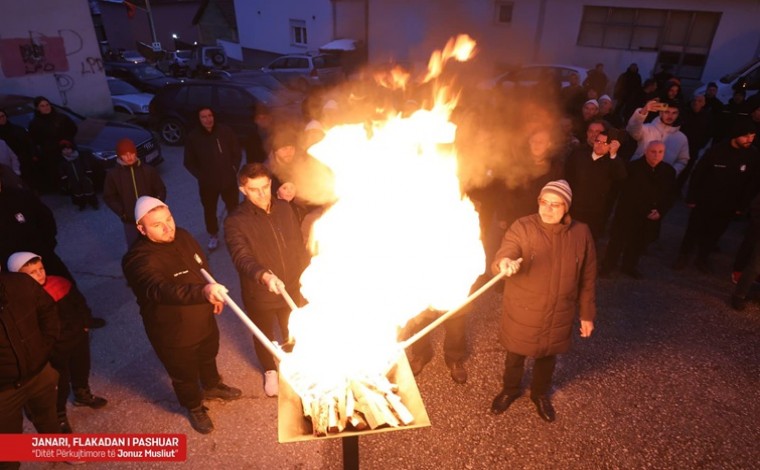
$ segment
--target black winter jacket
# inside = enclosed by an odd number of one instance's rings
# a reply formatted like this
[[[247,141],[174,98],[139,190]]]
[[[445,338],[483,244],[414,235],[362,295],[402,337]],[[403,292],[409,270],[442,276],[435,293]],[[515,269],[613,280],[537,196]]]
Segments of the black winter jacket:
[[[26,274],[16,273],[0,273],[0,389],[21,384],[36,375],[46,364],[59,333],[59,322],[56,304],[37,282]]]
[[[122,268],[128,283],[136,296],[146,332],[152,344],[158,347],[174,347],[189,346],[198,343],[217,328],[212,305],[203,296],[203,289],[207,282],[199,270],[203,268],[210,272],[205,253],[194,238],[185,229],[177,228],[174,241],[169,243],[156,243],[143,236],[135,242],[122,260]]]
[[[118,165],[113,168],[106,174],[103,191],[103,198],[107,206],[125,223],[135,223],[134,216],[134,208],[138,197],[146,195],[166,201],[166,188],[157,170],[151,166],[139,161],[132,166]]]
[[[187,169],[198,181],[200,186],[218,189],[224,189],[233,186],[237,186],[237,173],[240,165],[242,154],[238,140],[232,129],[220,124],[216,124],[210,133],[202,127],[198,127],[188,134],[185,148],[184,165]]]
[[[247,310],[266,309],[286,306],[282,296],[269,292],[268,288],[259,281],[262,274],[270,270],[285,283],[286,289],[297,304],[301,301],[299,279],[309,260],[298,221],[294,212],[286,202],[273,198],[269,215],[246,199],[224,222],[225,241],[234,264],[240,276],[243,299]]]

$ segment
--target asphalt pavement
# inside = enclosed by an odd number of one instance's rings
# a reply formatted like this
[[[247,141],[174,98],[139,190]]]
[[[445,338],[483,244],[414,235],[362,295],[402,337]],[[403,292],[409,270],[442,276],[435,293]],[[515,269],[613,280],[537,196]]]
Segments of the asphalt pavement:
[[[714,256],[715,274],[705,275],[693,269],[670,270],[686,222],[687,210],[681,203],[666,218],[660,240],[649,249],[640,266],[646,279],[634,280],[617,273],[598,282],[598,317],[593,337],[584,340],[575,335],[573,349],[557,361],[552,398],[558,417],[554,424],[541,421],[526,394],[500,417],[489,413],[490,402],[500,389],[504,353],[497,340],[501,293],[491,290],[473,304],[468,317],[470,356],[466,363],[470,380],[459,386],[450,379],[442,355],[443,329],[432,332],[437,355],[416,380],[431,422],[430,427],[364,435],[359,438],[359,460],[362,469],[498,469],[696,468],[723,469],[758,468],[760,457],[760,307],[753,301],[743,313],[732,310],[727,303],[733,285],[728,281],[733,254],[741,239],[741,224],[733,224]],[[56,195],[43,198],[54,211],[59,225],[58,253],[69,266],[96,316],[106,318],[108,326],[91,332],[92,364],[91,389],[110,401],[103,410],[69,407],[69,419],[76,433],[187,433],[188,443],[187,468],[237,468],[342,469],[341,439],[324,439],[279,445],[277,438],[277,400],[264,396],[262,375],[247,330],[229,309],[218,318],[222,341],[217,363],[226,383],[243,389],[243,399],[228,403],[213,402],[208,405],[216,430],[207,436],[194,432],[177,402],[167,376],[146,339],[135,300],[122,275],[120,261],[125,245],[121,224],[107,208],[79,212],[65,197]],[[163,147],[165,162],[158,168],[168,187],[168,201],[178,225],[189,230],[204,247],[207,241],[195,182],[182,166],[182,147]],[[209,257],[216,279],[230,288],[232,299],[240,299],[238,280],[223,242]],[[173,464],[90,462],[84,468],[151,468]],[[58,468],[65,463],[24,463],[21,468]]]

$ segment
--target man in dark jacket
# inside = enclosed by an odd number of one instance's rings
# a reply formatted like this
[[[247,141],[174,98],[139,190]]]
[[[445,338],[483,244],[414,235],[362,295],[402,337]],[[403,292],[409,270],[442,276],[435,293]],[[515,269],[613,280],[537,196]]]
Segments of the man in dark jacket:
[[[612,226],[610,239],[600,275],[608,275],[617,265],[618,259],[622,253],[622,272],[636,279],[642,277],[637,268],[638,260],[646,245],[658,237],[661,221],[674,202],[675,170],[668,164],[663,162],[665,147],[661,141],[653,141],[648,144],[644,158],[635,160],[628,165],[627,176],[622,188]]]
[[[735,216],[747,210],[760,184],[760,154],[752,144],[756,135],[754,124],[748,120],[743,120],[736,123],[732,129],[729,140],[719,143],[710,148],[696,165],[691,178],[685,204],[691,209],[687,227],[680,246],[679,255],[674,265],[674,269],[684,269],[688,264],[692,253],[696,246],[697,252],[696,267],[702,272],[712,272],[708,257]]]
[[[491,269],[494,273],[507,272],[510,277],[505,281],[500,340],[507,351],[502,390],[494,399],[490,410],[495,414],[502,414],[521,394],[520,388],[526,355],[535,358],[531,391],[531,397],[541,418],[549,422],[555,421],[555,412],[548,396],[557,355],[570,349],[573,321],[579,308],[582,338],[589,337],[593,331],[596,312],[595,296],[596,266],[596,251],[589,228],[584,224],[572,220],[568,214],[572,199],[572,191],[565,180],[557,180],[545,185],[538,198],[539,213],[518,219],[506,233]]]
[[[616,184],[625,178],[625,165],[622,160],[617,158],[617,152],[620,147],[620,142],[612,138],[609,132],[603,131],[597,135],[593,142],[593,146],[591,151],[582,146],[569,155],[565,167],[565,175],[574,193],[574,203],[571,211],[573,218],[588,225],[596,241],[603,234],[608,215],[607,206],[608,197]]]
[[[135,217],[138,229],[143,236],[134,243],[121,262],[127,282],[135,294],[148,338],[170,377],[179,403],[188,410],[191,426],[202,434],[213,432],[213,424],[202,401],[211,399],[232,400],[241,397],[241,390],[223,384],[217,368],[216,357],[219,347],[219,332],[214,315],[222,312],[224,286],[207,282],[201,272],[201,268],[209,270],[208,263],[200,246],[186,230],[176,227],[170,209],[161,200],[147,196],[140,196],[135,207]]]
[[[63,276],[73,281],[73,277],[63,262],[55,252],[56,244],[57,226],[52,211],[37,197],[30,191],[17,188],[5,188],[0,185],[0,227],[2,227],[2,236],[0,236],[0,260],[5,270],[8,257],[13,253],[19,251],[31,251],[37,253],[45,259],[47,267],[49,273]]]
[[[245,199],[234,213],[225,220],[225,241],[240,278],[244,306],[252,321],[271,340],[275,339],[274,321],[277,321],[284,340],[288,340],[288,321],[291,311],[280,293],[284,289],[299,306],[303,302],[300,292],[300,277],[309,260],[297,217],[287,202],[272,197],[272,173],[262,164],[255,163],[244,165],[239,174],[239,188]],[[271,354],[259,340],[254,337],[254,345],[257,356],[265,372],[265,393],[270,397],[278,395],[278,380],[276,364]]]
[[[154,197],[166,201],[166,187],[156,169],[150,165],[143,165],[137,154],[136,146],[132,140],[125,138],[118,142],[116,148],[118,165],[108,171],[105,178],[103,193],[104,202],[122,221],[127,245],[127,249],[139,238],[140,234],[137,230],[133,216],[135,203],[139,197],[145,195]]]
[[[748,296],[754,283],[760,274],[760,193],[754,198],[750,208],[750,225],[742,245],[747,244],[749,255],[745,261],[746,265],[741,272],[737,281],[737,285],[731,297],[731,304],[734,309],[740,311],[745,309]]]
[[[59,324],[56,306],[52,298],[29,275],[17,273],[0,273],[0,434],[22,433],[23,427],[22,409],[26,408],[37,431],[41,433],[61,433],[56,416],[56,389],[58,374],[50,365],[48,360],[59,331]],[[12,464],[7,468],[19,468]]]
[[[222,124],[215,123],[214,112],[208,107],[203,107],[198,112],[200,126],[188,134],[185,148],[184,165],[187,169],[198,181],[200,198],[203,207],[205,227],[209,236],[208,248],[213,251],[218,245],[218,235],[217,206],[220,195],[229,214],[238,206],[239,198],[236,182],[236,175],[240,165],[242,154],[238,140],[232,129]]]

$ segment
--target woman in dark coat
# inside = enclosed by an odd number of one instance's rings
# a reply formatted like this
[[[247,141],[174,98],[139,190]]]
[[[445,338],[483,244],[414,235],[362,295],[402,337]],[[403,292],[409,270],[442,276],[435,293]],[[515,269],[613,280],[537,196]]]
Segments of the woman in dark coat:
[[[581,337],[589,337],[593,330],[593,322],[596,315],[595,295],[596,257],[594,242],[589,229],[585,224],[571,220],[568,213],[573,193],[565,180],[551,181],[542,189],[538,199],[539,213],[518,219],[505,235],[492,267],[494,273],[507,271],[509,277],[505,282],[500,337],[502,345],[507,349],[503,388],[493,401],[491,411],[496,414],[503,413],[521,394],[520,388],[526,355],[535,358],[531,396],[540,417],[549,422],[554,421],[555,413],[548,396],[557,354],[568,352],[571,342],[571,332],[577,309],[580,308]]]
[[[59,168],[62,158],[60,153],[59,142],[63,140],[73,142],[78,129],[75,123],[67,116],[56,111],[45,97],[39,96],[34,99],[35,115],[29,125],[30,134],[35,146],[35,151],[36,160],[33,165],[34,176],[38,183],[38,189],[42,191],[53,191],[58,188],[59,178]]]

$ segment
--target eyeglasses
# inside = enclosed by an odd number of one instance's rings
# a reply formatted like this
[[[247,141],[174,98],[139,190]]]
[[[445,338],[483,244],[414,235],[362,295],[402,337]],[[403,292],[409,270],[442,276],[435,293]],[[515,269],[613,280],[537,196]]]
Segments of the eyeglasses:
[[[603,145],[609,145],[609,142],[603,141],[597,139],[597,140],[594,141],[595,143]]]
[[[550,202],[544,199],[540,198],[539,198],[538,202],[540,206],[546,208],[550,208],[553,210],[562,208],[566,205],[565,204],[561,202]]]

